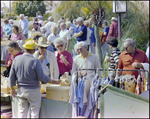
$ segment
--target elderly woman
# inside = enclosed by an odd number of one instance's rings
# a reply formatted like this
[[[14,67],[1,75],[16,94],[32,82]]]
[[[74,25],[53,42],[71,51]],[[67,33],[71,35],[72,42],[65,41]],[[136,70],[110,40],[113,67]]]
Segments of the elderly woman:
[[[9,21],[9,22],[11,25],[12,26],[13,26],[14,22],[11,18]]]
[[[90,41],[91,41],[90,36],[91,38],[91,30],[89,28],[89,22],[90,21],[86,20],[85,19],[84,24],[87,28],[87,38],[86,42],[88,47],[88,51],[89,51]]]
[[[54,42],[56,38],[60,37],[59,34],[57,34],[58,29],[57,26],[53,26],[51,27],[51,31],[52,33],[48,36],[47,40],[51,42],[51,44],[53,47],[54,51],[56,51],[57,50],[54,45]]]
[[[71,27],[71,22],[70,21],[66,21],[65,25],[66,23],[66,27],[69,31],[70,25]]]
[[[60,74],[59,77],[61,77],[65,72],[69,72],[69,76],[70,74],[71,76],[70,71],[72,68],[73,61],[71,53],[65,50],[65,42],[63,38],[59,37],[60,38],[55,39],[54,43],[55,47],[59,50],[54,52],[54,53],[57,59],[57,61],[59,69]]]
[[[15,57],[19,55],[22,55],[23,54],[23,52],[21,52],[21,48],[19,46],[17,42],[12,41],[8,42],[7,47],[9,53],[7,55],[6,63],[5,63],[5,67],[7,68],[8,67],[11,65]],[[10,53],[10,54],[9,54]],[[10,59],[10,60],[9,60]]]
[[[12,34],[12,27],[7,19],[6,19],[3,21],[5,25],[3,30],[5,34],[5,36],[9,36],[8,35]]]
[[[41,27],[40,30],[41,31],[43,38],[44,36],[47,37],[51,34],[49,33],[48,33],[44,27]]]
[[[19,33],[19,27],[15,25],[13,25],[12,28],[13,33],[12,33],[10,38],[12,38],[10,39],[16,42],[18,40],[22,40],[24,38],[22,34],[23,33]]]
[[[35,57],[39,59],[42,65],[43,71],[45,74],[46,75],[51,79],[58,79],[59,75],[59,71],[57,61],[55,56],[54,53],[51,52],[47,50],[47,48],[50,44],[45,37],[40,37],[38,41],[38,51],[37,51],[32,55]]]

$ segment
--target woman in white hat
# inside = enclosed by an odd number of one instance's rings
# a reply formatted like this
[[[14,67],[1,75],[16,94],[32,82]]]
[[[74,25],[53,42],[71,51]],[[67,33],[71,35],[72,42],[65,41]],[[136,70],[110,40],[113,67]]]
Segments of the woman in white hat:
[[[58,79],[59,75],[59,71],[57,61],[55,56],[54,53],[51,52],[47,50],[47,48],[50,44],[45,37],[40,37],[38,40],[38,45],[37,43],[38,47],[38,51],[37,51],[32,55],[35,57],[39,59],[42,65],[43,71],[50,79]]]
[[[43,26],[44,25],[43,22],[43,18],[40,14],[38,17],[38,23],[39,23]]]

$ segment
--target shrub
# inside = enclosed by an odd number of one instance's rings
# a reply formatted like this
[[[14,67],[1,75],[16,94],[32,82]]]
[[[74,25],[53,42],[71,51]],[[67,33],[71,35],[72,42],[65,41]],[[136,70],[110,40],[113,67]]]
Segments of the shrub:
[[[47,20],[48,22],[48,18],[53,15],[50,13],[46,13],[48,14],[44,14],[43,17],[43,21]]]
[[[29,30],[31,30],[32,26],[33,25],[29,25]]]

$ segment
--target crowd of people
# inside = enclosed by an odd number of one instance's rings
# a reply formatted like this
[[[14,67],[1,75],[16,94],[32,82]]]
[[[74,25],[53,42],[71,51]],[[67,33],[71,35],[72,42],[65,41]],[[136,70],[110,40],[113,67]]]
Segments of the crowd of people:
[[[60,83],[60,78],[66,71],[71,75],[76,72],[80,69],[94,69],[101,68],[101,66],[97,56],[95,53],[96,41],[94,30],[94,26],[91,19],[86,20],[86,18],[80,17],[76,19],[72,20],[68,17],[65,21],[63,17],[58,20],[58,24],[54,22],[54,17],[50,16],[47,21],[43,21],[43,17],[40,15],[35,18],[31,29],[32,33],[37,32],[41,34],[35,35],[33,39],[30,38],[28,33],[29,29],[29,23],[22,13],[20,15],[19,26],[13,25],[13,21],[4,20],[5,27],[3,29],[1,25],[1,39],[3,35],[7,35],[11,41],[7,44],[8,52],[7,58],[5,66],[8,67],[11,65],[10,76],[9,76],[11,91],[12,96],[15,97],[16,93],[14,87],[17,82],[18,88],[17,94],[20,102],[20,117],[26,117],[27,107],[26,103],[29,102],[31,107],[31,117],[38,118],[41,101],[40,94],[40,80],[43,84],[49,82]],[[117,18],[112,17],[110,27],[109,28],[106,20],[103,21],[102,27],[104,28],[103,32],[98,35],[100,35],[103,55],[104,58],[108,52],[112,55],[104,61],[110,62],[109,69],[137,69],[144,68],[142,63],[148,63],[149,66],[149,53],[146,54],[145,52],[140,50],[135,47],[135,42],[132,38],[127,38],[124,42],[124,51],[121,53],[119,49],[117,48],[119,40],[118,39],[118,27]],[[76,40],[76,43],[74,45],[74,49],[75,55],[73,55],[69,52],[70,42],[73,36]],[[137,76],[137,72],[118,72],[118,75],[122,75],[129,74]],[[80,72],[80,75],[86,75],[90,72],[83,71],[85,72]],[[112,74],[110,76],[112,80],[116,77]],[[22,47],[20,47],[19,40],[22,41]]]

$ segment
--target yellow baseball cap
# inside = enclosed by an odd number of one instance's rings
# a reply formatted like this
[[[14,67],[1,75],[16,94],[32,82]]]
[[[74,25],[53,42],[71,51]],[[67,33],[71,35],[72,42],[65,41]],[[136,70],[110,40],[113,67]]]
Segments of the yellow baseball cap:
[[[22,45],[23,48],[27,49],[31,50],[29,49],[33,50],[31,49],[36,49],[38,47],[36,42],[32,39],[28,39],[26,40],[24,45]]]

